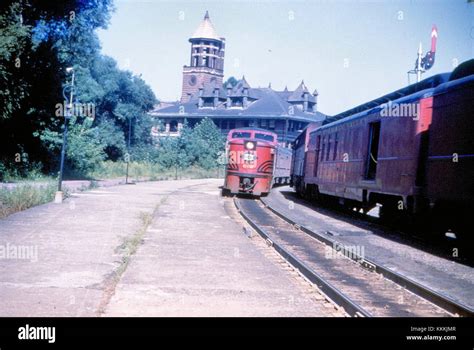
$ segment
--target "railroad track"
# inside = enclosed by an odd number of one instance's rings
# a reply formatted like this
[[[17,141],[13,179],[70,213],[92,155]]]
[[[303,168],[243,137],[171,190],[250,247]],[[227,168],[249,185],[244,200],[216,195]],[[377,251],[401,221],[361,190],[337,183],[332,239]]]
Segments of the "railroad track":
[[[285,259],[310,281],[316,285],[331,299],[343,308],[351,316],[429,317],[474,316],[473,310],[447,297],[411,280],[407,277],[386,268],[366,259],[358,253],[354,246],[348,247],[339,244],[334,240],[330,239],[297,224],[274,209],[266,206],[260,200],[240,198],[234,198],[234,204],[247,222]]]

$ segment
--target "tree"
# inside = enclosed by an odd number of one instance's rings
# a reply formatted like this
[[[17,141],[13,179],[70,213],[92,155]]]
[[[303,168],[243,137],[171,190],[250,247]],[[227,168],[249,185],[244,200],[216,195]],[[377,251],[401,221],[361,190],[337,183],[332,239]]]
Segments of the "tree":
[[[30,27],[22,24],[20,14],[20,4],[16,3],[5,9],[4,13],[0,13],[0,109],[0,118],[6,119],[11,117],[14,112],[19,109],[22,101],[25,97],[27,92],[27,83],[18,75],[14,74],[21,66],[21,54],[28,42]]]
[[[99,52],[98,40],[94,32],[96,28],[106,26],[111,10],[111,0],[69,0],[59,1],[21,0],[13,1],[2,1],[0,8],[0,161],[13,169],[20,165],[13,160],[20,153],[27,153],[28,162],[42,161],[46,170],[56,167],[57,154],[51,154],[49,145],[42,142],[40,136],[43,132],[52,131],[60,132],[63,120],[54,115],[55,104],[63,102],[63,88],[67,75],[64,69],[77,61],[81,64],[77,67],[87,67],[87,63]],[[21,167],[26,163],[22,161]]]
[[[218,166],[218,158],[224,147],[224,139],[220,131],[215,124],[210,118],[204,118],[193,130],[190,142],[194,153],[197,165],[198,165],[206,169],[211,169]]]
[[[93,170],[101,161],[105,159],[105,155],[104,148],[107,146],[99,136],[101,130],[97,127],[92,126],[93,122],[93,118],[86,118],[81,121],[79,117],[73,116],[68,123],[68,132],[67,155],[66,160],[70,168],[78,171],[84,175]],[[48,146],[50,150],[58,152],[61,148],[62,144],[62,134],[55,131],[47,130],[39,136]]]
[[[151,89],[140,77],[119,69],[112,58],[101,55],[99,42],[95,29],[106,28],[112,11],[112,0],[66,0],[62,1],[19,0],[2,2],[0,8],[0,162],[10,167],[18,167],[12,159],[19,153],[26,153],[30,161],[42,161],[46,171],[56,170],[60,141],[54,136],[62,133],[63,118],[55,115],[54,106],[64,101],[63,89],[67,89],[70,77],[66,72],[66,67],[73,66],[76,78],[74,95],[75,103],[94,104],[95,114],[89,125],[84,125],[85,120],[77,118],[70,131],[71,142],[69,154],[72,158],[68,165],[82,171],[87,170],[100,159],[119,160],[126,151],[129,120],[133,119],[132,142],[135,146],[152,145],[150,130],[152,122],[147,113],[157,101]],[[76,144],[84,146],[88,141],[93,143],[83,152],[73,150]],[[90,138],[91,133],[95,135],[95,139]]]
[[[211,119],[205,118],[191,130],[186,121],[181,129],[179,137],[168,137],[160,140],[158,157],[160,165],[166,168],[173,168],[175,171],[175,178],[179,177],[177,172],[191,166],[196,165],[209,170],[219,166],[219,158],[224,148],[224,140],[219,130]]]
[[[234,77],[233,76],[229,77],[226,81],[225,80],[224,87],[229,87],[233,88],[234,87],[238,84],[238,80]]]
[[[159,163],[166,168],[171,168],[175,170],[175,179],[177,179],[179,170],[182,170],[188,167],[192,164],[192,157],[189,153],[187,147],[187,142],[186,138],[181,135],[177,137],[169,137],[162,139],[160,145],[161,145]]]

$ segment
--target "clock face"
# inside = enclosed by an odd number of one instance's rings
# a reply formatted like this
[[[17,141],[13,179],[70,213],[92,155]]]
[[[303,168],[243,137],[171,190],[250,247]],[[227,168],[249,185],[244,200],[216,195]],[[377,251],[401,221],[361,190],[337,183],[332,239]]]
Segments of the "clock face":
[[[196,85],[197,81],[197,79],[195,75],[191,75],[189,81],[189,85],[193,86]]]

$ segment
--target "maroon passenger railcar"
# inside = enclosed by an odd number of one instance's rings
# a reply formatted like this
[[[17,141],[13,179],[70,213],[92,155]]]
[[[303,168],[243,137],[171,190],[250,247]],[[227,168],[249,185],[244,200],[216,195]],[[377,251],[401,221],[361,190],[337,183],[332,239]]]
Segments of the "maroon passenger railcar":
[[[297,192],[303,192],[304,180],[304,170],[307,154],[309,142],[310,133],[314,131],[317,127],[321,126],[321,123],[310,123],[300,134],[293,143],[293,161],[291,173],[291,185],[295,188]]]
[[[395,218],[401,213],[409,213],[413,217],[430,217],[429,222],[437,229],[445,232],[449,229],[465,234],[473,223],[469,216],[474,204],[474,144],[473,140],[474,92],[473,62],[471,61],[460,67],[465,76],[455,73],[435,76],[339,115],[339,119],[322,126],[311,133],[305,156],[303,181],[296,186],[297,191],[308,197],[336,198],[340,203],[348,207],[367,211],[380,204],[382,217]]]

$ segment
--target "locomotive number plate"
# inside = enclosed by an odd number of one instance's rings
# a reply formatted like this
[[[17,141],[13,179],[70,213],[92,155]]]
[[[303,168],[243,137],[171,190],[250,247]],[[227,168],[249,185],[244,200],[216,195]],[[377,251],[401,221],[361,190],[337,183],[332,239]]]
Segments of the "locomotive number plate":
[[[245,161],[254,161],[256,160],[256,156],[255,154],[246,152],[245,154],[244,152],[243,159]]]

